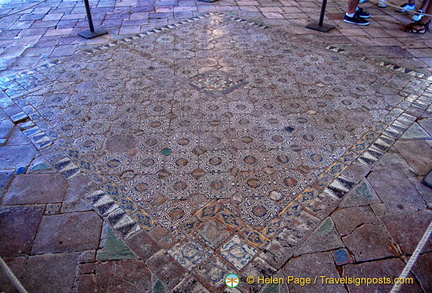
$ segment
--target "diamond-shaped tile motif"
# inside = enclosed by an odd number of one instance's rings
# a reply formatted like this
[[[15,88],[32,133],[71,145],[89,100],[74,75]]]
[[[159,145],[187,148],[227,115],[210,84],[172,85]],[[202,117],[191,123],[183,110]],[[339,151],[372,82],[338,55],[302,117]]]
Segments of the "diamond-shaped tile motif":
[[[204,224],[203,226],[198,229],[195,234],[197,238],[213,249],[215,249],[221,245],[226,239],[228,239],[232,232],[228,230],[225,226],[218,221],[213,219]]]
[[[258,252],[256,249],[241,241],[238,235],[236,235],[221,247],[220,252],[223,257],[235,267],[240,270],[250,262],[255,254]]]
[[[227,274],[232,272],[232,269],[227,266],[219,257],[213,256],[207,261],[201,264],[196,267],[196,271],[206,280],[213,286],[217,288],[222,286],[224,283],[224,278]]]
[[[171,248],[168,252],[177,261],[184,267],[189,270],[201,263],[211,255],[210,251],[206,248],[200,244],[195,241],[189,241],[184,244],[178,244]]]
[[[245,83],[242,78],[237,78],[232,75],[221,70],[216,69],[205,72],[195,76],[190,79],[190,85],[204,92],[211,95],[218,94],[227,94],[231,92]]]

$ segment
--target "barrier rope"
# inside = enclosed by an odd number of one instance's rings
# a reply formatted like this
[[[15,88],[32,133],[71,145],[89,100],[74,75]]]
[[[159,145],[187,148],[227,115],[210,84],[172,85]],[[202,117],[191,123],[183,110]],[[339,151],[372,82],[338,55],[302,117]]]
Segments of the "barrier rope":
[[[16,288],[17,288],[20,293],[28,293],[21,283],[18,279],[10,269],[1,257],[0,258],[0,264],[7,276],[11,281]]]
[[[0,19],[17,14],[34,7],[41,3],[46,1],[47,0],[42,0],[38,2],[27,7],[20,9],[16,11],[11,11],[13,12],[4,15],[0,15]]]
[[[414,265],[417,260],[418,257],[429,238],[432,232],[432,222],[431,222],[428,227],[426,231],[422,237],[415,250],[401,273],[399,278],[405,279]],[[391,293],[398,293],[401,287],[401,284],[395,284],[390,292]]]
[[[391,3],[390,3],[387,1],[383,1],[386,5],[394,8],[401,8],[401,6],[399,5],[395,5]],[[404,10],[406,11],[402,13],[406,13],[413,14],[418,14],[418,11],[416,11]],[[422,15],[432,17],[432,14],[421,13]],[[374,4],[378,6],[378,2],[367,0],[373,4]]]

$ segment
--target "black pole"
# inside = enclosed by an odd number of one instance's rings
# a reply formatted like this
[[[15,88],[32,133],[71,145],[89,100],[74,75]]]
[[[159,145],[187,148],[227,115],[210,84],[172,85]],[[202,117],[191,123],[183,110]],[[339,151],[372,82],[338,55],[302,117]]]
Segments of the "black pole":
[[[306,28],[307,28],[320,31],[323,32],[327,32],[334,28],[334,26],[328,25],[323,24],[327,0],[323,0],[322,6],[321,9],[320,18],[318,23],[314,22],[307,25]]]
[[[89,2],[88,0],[84,0],[87,16],[88,21],[90,30],[88,30],[81,32],[78,33],[79,36],[89,39],[102,35],[107,33],[107,31],[102,29],[96,29],[94,28],[91,14]]]
[[[90,31],[93,33],[94,32],[94,28],[91,14],[90,7],[88,0],[84,0],[85,4],[86,11],[89,25],[90,29]]]
[[[322,26],[323,24],[324,17],[327,1],[328,0],[323,0],[321,12],[319,22],[319,26]]]

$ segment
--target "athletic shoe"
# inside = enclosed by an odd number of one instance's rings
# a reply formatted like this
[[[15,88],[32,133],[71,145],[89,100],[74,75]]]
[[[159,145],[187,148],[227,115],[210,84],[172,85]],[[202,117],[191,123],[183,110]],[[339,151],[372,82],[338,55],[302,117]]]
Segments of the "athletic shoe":
[[[367,0],[359,0],[359,4],[361,4],[367,2]]]
[[[416,21],[416,22],[421,20],[424,15],[424,11],[423,10],[419,10],[418,9],[417,14],[413,15],[411,19],[414,21]]]
[[[359,7],[358,7],[355,13],[358,17],[363,18],[369,18],[372,16],[361,8]]]
[[[413,11],[415,10],[415,4],[412,4],[406,3],[400,6],[400,7],[396,9],[396,12],[400,12]]]
[[[363,26],[371,24],[370,23],[370,22],[360,17],[356,14],[352,17],[350,17],[345,14],[344,18],[344,22],[352,24],[361,25]]]
[[[378,7],[381,8],[386,8],[387,6],[386,1],[382,1],[380,0],[378,3]]]

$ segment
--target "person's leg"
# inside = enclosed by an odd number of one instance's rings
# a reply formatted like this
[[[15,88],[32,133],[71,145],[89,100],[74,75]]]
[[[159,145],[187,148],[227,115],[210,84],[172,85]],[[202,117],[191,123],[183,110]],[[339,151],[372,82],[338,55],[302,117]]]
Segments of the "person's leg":
[[[426,2],[424,10],[426,14],[432,15],[432,2],[429,0],[424,0],[424,2]],[[426,15],[420,20],[420,23],[425,24],[430,22],[431,18],[430,16]],[[423,5],[422,6],[423,8]]]
[[[423,10],[421,11],[426,11],[427,8],[429,4],[430,0],[423,0],[422,4],[419,9]]]
[[[369,21],[365,20],[365,18],[369,18],[370,16],[371,15],[362,9],[358,8],[358,6],[359,0],[348,0],[347,12],[346,13],[344,17],[344,22],[345,22],[358,25],[369,25],[370,23]]]
[[[359,0],[348,0],[348,4],[347,13],[348,14],[352,15],[351,14],[355,13],[356,10],[358,6],[359,2]]]
[[[421,18],[421,20],[411,23],[402,26],[401,29],[402,30],[407,32],[423,34],[427,32],[429,28],[429,25],[431,21],[431,17],[427,15],[425,15],[425,16]],[[431,13],[432,15],[432,1],[429,1],[425,10],[425,13],[430,15]]]
[[[421,20],[424,15],[426,9],[428,5],[430,0],[424,0],[421,5],[419,9],[415,15],[413,15],[411,19],[414,21],[418,21]]]

